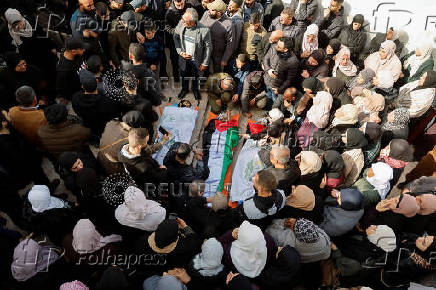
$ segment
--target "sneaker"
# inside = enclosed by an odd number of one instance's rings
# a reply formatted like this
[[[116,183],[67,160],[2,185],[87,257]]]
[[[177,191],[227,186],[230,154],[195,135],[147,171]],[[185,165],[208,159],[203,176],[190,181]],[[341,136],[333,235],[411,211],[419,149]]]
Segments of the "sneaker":
[[[187,92],[182,90],[183,91],[180,91],[179,95],[178,93],[178,98],[181,99],[182,99],[186,96]]]
[[[201,100],[202,97],[200,92],[198,91],[193,91],[193,94],[196,100]]]

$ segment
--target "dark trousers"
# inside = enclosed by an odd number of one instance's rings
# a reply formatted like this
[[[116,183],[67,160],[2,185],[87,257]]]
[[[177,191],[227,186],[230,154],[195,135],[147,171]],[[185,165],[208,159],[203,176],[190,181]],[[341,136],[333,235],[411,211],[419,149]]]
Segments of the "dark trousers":
[[[172,39],[167,43],[169,50],[170,54],[170,58],[172,67],[173,77],[178,78],[179,76],[179,59],[180,55],[177,52],[174,44],[174,40],[173,42]]]
[[[190,60],[186,60],[185,70],[181,70],[182,84],[182,91],[189,91],[189,84],[192,79],[192,91],[198,91],[199,89],[199,78],[202,74],[199,70],[194,61]]]

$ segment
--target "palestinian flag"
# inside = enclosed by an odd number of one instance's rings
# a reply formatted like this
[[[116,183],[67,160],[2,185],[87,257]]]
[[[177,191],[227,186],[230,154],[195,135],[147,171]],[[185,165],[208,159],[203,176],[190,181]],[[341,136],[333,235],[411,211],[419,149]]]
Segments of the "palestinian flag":
[[[209,176],[205,182],[206,184],[204,195],[206,197],[214,196],[216,192],[222,192],[226,195],[228,195],[226,185],[230,183],[232,167],[233,154],[239,140],[239,132],[238,128],[239,114],[232,117],[232,120],[219,120],[215,114],[209,113],[208,123],[203,136],[203,143],[204,153],[203,160],[207,165],[210,171]]]

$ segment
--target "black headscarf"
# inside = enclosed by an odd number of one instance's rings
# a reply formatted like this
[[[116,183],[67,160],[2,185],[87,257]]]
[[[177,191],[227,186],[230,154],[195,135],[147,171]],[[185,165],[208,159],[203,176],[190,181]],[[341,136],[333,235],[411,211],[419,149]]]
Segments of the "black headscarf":
[[[325,168],[327,175],[327,177],[332,178],[339,178],[342,174],[345,166],[344,163],[343,159],[340,153],[334,150],[329,150],[324,153],[323,158],[325,162]]]
[[[436,88],[436,71],[427,71],[427,75],[424,82],[423,86],[416,88],[419,89],[432,88]]]
[[[344,91],[345,87],[345,82],[341,79],[336,77],[332,77],[327,80],[326,84],[329,90],[329,91],[333,98],[338,98],[340,94]]]
[[[339,39],[333,38],[335,39],[331,39],[328,45],[333,49],[333,54],[331,55],[336,55],[339,51],[341,47],[341,43]]]
[[[345,85],[345,81],[339,78],[335,77],[332,77],[327,80],[326,85],[335,102],[335,98],[336,99],[340,101],[340,106],[353,103],[351,97],[347,95]],[[332,108],[334,107],[333,105]]]
[[[352,188],[348,188],[340,191],[341,201],[341,205],[339,206],[343,209],[347,211],[357,211],[363,208],[364,203],[364,199],[363,196],[359,190]]]
[[[77,177],[77,184],[80,189],[83,196],[88,197],[92,197],[99,196],[101,192],[101,185],[97,176],[93,168],[84,168],[78,172]]]
[[[120,268],[112,266],[109,266],[102,274],[97,288],[102,290],[107,289],[129,289],[129,285],[126,277],[124,273]]]
[[[310,56],[311,57],[313,58],[318,62],[318,66],[320,66],[323,62],[325,55],[325,51],[322,49],[317,49],[313,51],[312,52]]]
[[[240,274],[236,276],[232,278],[232,279],[228,284],[228,288],[231,290],[251,290],[253,289],[249,279],[245,276],[241,274]]]
[[[346,145],[346,149],[349,150],[362,148],[366,146],[368,142],[363,134],[359,129],[355,128],[348,128],[346,132],[346,137],[347,141]]]
[[[378,141],[382,134],[381,127],[379,124],[372,122],[367,122],[366,125],[365,131],[365,135],[370,142],[374,143]]]
[[[61,154],[58,161],[59,165],[70,171],[72,167],[79,157],[78,153],[77,152],[73,152],[67,151]]]
[[[262,280],[270,289],[282,289],[286,285],[290,286],[295,279],[296,274],[297,275],[300,268],[300,256],[298,252],[291,246],[287,245],[279,252],[277,259],[273,261],[265,270]]]
[[[302,87],[305,88],[310,89],[314,95],[318,92],[324,90],[323,84],[318,78],[314,77],[310,77],[305,79],[304,80],[302,83]]]
[[[392,139],[390,143],[390,148],[389,157],[393,158],[394,159],[409,162],[413,160],[413,151],[410,144],[405,140],[403,139]]]

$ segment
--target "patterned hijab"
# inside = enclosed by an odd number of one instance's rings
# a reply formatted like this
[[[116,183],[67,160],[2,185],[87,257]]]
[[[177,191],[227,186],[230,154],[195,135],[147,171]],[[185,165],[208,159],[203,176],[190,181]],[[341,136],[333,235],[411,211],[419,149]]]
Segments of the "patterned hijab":
[[[408,126],[409,120],[409,110],[405,108],[399,108],[392,111],[394,115],[394,121],[392,122],[386,122],[382,127],[383,130],[388,131],[396,130],[405,128]]]

